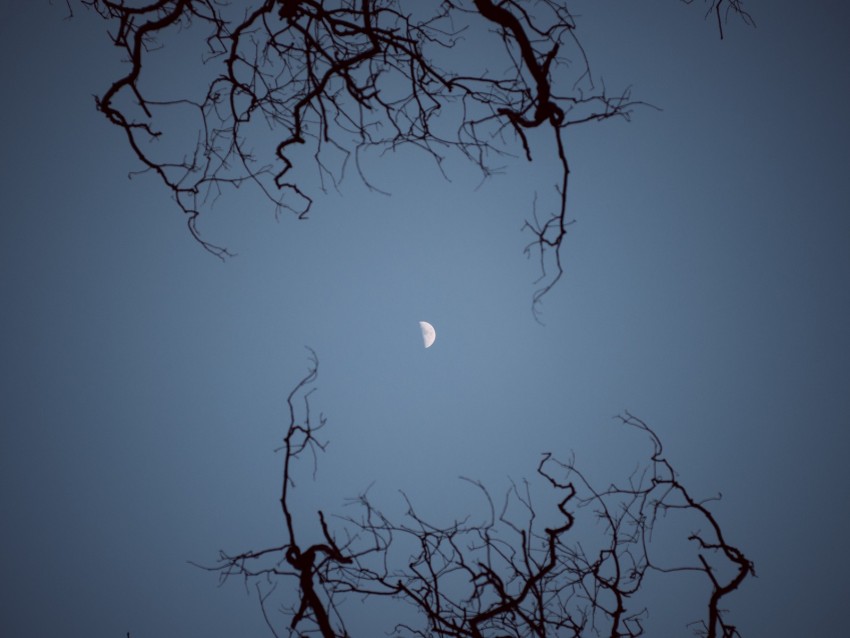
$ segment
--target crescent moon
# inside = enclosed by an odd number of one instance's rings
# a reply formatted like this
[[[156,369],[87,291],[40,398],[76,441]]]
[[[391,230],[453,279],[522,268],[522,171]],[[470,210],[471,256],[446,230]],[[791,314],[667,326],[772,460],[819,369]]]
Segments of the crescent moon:
[[[436,333],[434,327],[429,323],[424,321],[420,321],[419,323],[422,335],[424,347],[428,348],[434,344],[436,337]]]

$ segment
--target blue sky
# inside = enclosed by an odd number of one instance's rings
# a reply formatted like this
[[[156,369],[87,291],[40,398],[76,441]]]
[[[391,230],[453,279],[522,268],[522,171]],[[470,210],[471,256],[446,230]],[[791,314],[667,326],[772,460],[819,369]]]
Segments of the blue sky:
[[[615,121],[578,128],[568,138],[572,170],[570,197],[574,223],[564,249],[565,277],[545,300],[541,327],[529,311],[536,265],[523,258],[520,228],[536,190],[545,194],[554,180],[550,164],[517,162],[483,185],[459,159],[448,160],[449,183],[421,156],[407,150],[373,164],[374,178],[392,191],[390,198],[369,192],[350,174],[338,192],[318,197],[310,221],[275,217],[266,202],[247,190],[202,221],[204,235],[239,254],[223,264],[194,244],[167,193],[149,176],[126,178],[136,166],[120,132],[95,111],[92,95],[104,90],[121,66],[99,22],[84,14],[66,22],[63,3],[23,3],[0,10],[2,69],[2,212],[0,219],[0,492],[4,508],[0,625],[9,636],[267,636],[256,602],[235,580],[218,589],[215,577],[186,564],[279,541],[279,445],[288,391],[306,369],[308,344],[321,359],[314,407],[327,415],[329,445],[316,482],[299,484],[305,509],[334,511],[374,480],[373,495],[393,511],[400,487],[433,518],[461,516],[481,505],[457,476],[480,478],[499,495],[513,478],[532,476],[540,452],[575,453],[580,466],[611,479],[645,457],[641,440],[618,429],[611,417],[627,408],[654,426],[685,483],[696,494],[725,496],[714,508],[730,539],[755,560],[757,573],[729,603],[743,636],[796,636],[836,631],[843,623],[844,576],[849,569],[846,513],[850,355],[850,127],[846,115],[849,11],[836,3],[748,2],[758,28],[731,27],[722,43],[699,9],[674,2],[582,2],[580,25],[594,71],[610,88],[631,84],[635,95],[662,108],[637,110],[631,123]],[[419,320],[435,324],[438,342],[422,350]]]

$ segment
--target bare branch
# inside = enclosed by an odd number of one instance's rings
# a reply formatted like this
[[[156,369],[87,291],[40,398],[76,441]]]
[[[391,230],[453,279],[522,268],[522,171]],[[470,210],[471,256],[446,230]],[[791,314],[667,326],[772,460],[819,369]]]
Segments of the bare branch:
[[[705,636],[729,638],[739,634],[721,605],[755,569],[739,548],[729,543],[707,502],[694,499],[664,456],[659,436],[644,422],[627,412],[618,419],[650,442],[649,463],[638,467],[624,483],[612,483],[603,489],[594,487],[571,458],[564,463],[550,453],[543,454],[537,468],[538,487],[527,481],[512,484],[499,511],[483,483],[463,477],[483,498],[487,514],[482,521],[472,516],[439,525],[423,518],[405,494],[401,494],[407,513],[399,523],[388,518],[371,500],[367,490],[349,502],[357,514],[337,517],[335,531],[322,511],[317,512],[321,533],[310,545],[296,542],[291,502],[293,498],[293,466],[306,452],[325,449],[315,436],[326,420],[312,420],[309,399],[319,366],[312,350],[310,368],[288,396],[289,420],[283,446],[282,507],[286,524],[283,544],[266,549],[231,555],[222,552],[215,567],[223,581],[234,574],[254,583],[265,619],[277,637],[274,619],[267,614],[267,600],[276,592],[295,590],[296,605],[286,608],[291,632],[297,635],[346,636],[344,598],[355,596],[358,605],[380,598],[395,599],[416,611],[421,624],[404,619],[395,626],[395,635],[476,638],[487,636],[537,637],[606,635],[613,638],[643,636],[648,609],[636,601],[651,574],[700,576],[708,585],[704,617],[691,624]],[[691,560],[669,564],[668,553],[651,542],[653,534],[671,512],[704,530],[686,536],[696,550]],[[581,514],[585,528],[576,526]]]
[[[212,207],[225,190],[252,185],[269,200],[277,214],[286,210],[304,220],[314,204],[298,168],[304,155],[313,158],[321,184],[337,187],[353,154],[356,170],[369,188],[381,191],[366,174],[363,161],[366,150],[389,151],[406,145],[421,149],[441,169],[445,152],[456,151],[479,168],[484,179],[495,172],[491,161],[520,147],[528,161],[537,153],[528,134],[533,128],[546,132],[555,155],[541,159],[556,162],[561,174],[542,219],[535,212],[522,228],[533,235],[525,250],[538,256],[541,272],[532,306],[537,318],[541,301],[563,274],[561,251],[571,221],[566,208],[569,175],[565,131],[570,126],[618,117],[627,118],[640,103],[632,99],[628,88],[611,95],[595,85],[585,50],[578,38],[576,22],[564,0],[445,0],[439,4],[397,0],[264,0],[230,5],[218,0],[153,0],[133,6],[111,0],[80,0],[110,23],[112,42],[127,55],[128,70],[95,99],[98,110],[123,131],[144,172],[156,174],[186,216],[190,233],[207,250],[224,259],[229,250],[203,239],[198,224],[203,211]],[[158,95],[171,53],[191,59],[191,42],[202,42],[205,49],[195,52],[199,71],[180,84],[180,95]],[[710,0],[720,30],[731,14],[753,23],[740,0]],[[482,32],[480,46],[492,60],[454,54],[464,32]],[[179,137],[168,125],[177,113]]]

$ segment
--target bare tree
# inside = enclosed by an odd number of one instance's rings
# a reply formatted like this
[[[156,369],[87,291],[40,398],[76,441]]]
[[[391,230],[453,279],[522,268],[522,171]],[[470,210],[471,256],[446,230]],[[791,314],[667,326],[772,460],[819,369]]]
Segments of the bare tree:
[[[567,0],[444,0],[438,3],[409,0],[274,0],[228,3],[221,0],[151,0],[139,4],[118,0],[80,0],[110,23],[112,42],[127,55],[128,70],[96,98],[98,110],[123,131],[143,170],[155,173],[187,216],[190,233],[209,251],[224,258],[228,249],[202,238],[197,220],[225,188],[253,184],[279,211],[288,210],[305,219],[310,211],[313,197],[295,169],[305,155],[313,157],[323,187],[336,186],[350,163],[369,187],[377,189],[363,169],[363,152],[415,145],[442,167],[444,153],[454,149],[478,167],[485,178],[492,174],[498,157],[518,151],[529,161],[537,151],[561,169],[552,197],[544,197],[545,210],[537,211],[537,197],[523,228],[532,235],[525,253],[540,259],[540,287],[533,296],[533,309],[562,275],[561,249],[571,221],[566,205],[570,170],[565,133],[571,126],[618,117],[628,118],[637,103],[626,89],[611,93],[595,81]],[[740,0],[703,0],[709,15],[715,15],[722,38],[724,22],[732,15],[752,23]],[[477,56],[458,52],[471,37],[478,48]],[[188,60],[200,63],[194,73],[174,70]]]
[[[612,483],[602,490],[594,487],[572,460],[563,463],[547,452],[540,460],[536,473],[554,497],[546,508],[534,503],[529,483],[514,484],[499,507],[482,483],[465,478],[479,490],[490,514],[482,521],[460,520],[447,525],[434,525],[419,515],[406,496],[407,515],[402,522],[393,522],[364,493],[351,502],[360,513],[336,518],[334,530],[322,510],[317,512],[319,536],[305,542],[293,521],[294,468],[310,452],[315,460],[326,444],[319,437],[327,421],[311,414],[310,395],[319,368],[314,353],[309,371],[288,396],[289,420],[281,449],[283,453],[281,499],[284,526],[282,543],[268,549],[231,554],[222,552],[218,564],[205,568],[219,572],[222,582],[235,575],[254,585],[268,626],[277,637],[280,619],[269,614],[270,600],[285,591],[290,604],[281,606],[290,635],[333,637],[350,636],[345,621],[352,608],[347,599],[358,605],[384,597],[405,603],[418,613],[394,625],[395,636],[502,637],[589,636],[634,637],[643,635],[647,610],[639,601],[651,578],[670,578],[687,571],[698,578],[697,591],[705,592],[703,615],[690,624],[697,635],[728,638],[739,635],[723,607],[727,599],[754,570],[752,562],[726,538],[707,500],[696,500],[679,480],[654,431],[640,419],[626,412],[619,421],[649,440],[650,459],[623,484]],[[653,536],[672,513],[689,515],[688,523],[703,529],[686,535],[694,555],[688,560],[669,565],[653,543]],[[580,515],[588,526],[580,530]]]

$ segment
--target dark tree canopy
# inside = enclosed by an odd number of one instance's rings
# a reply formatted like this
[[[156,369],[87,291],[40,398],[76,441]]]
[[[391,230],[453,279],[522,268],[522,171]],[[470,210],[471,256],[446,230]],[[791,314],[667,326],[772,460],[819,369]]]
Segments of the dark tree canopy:
[[[526,483],[514,484],[503,501],[496,503],[482,483],[465,478],[478,489],[489,513],[483,520],[470,516],[443,526],[422,518],[405,495],[407,515],[401,522],[391,520],[363,493],[351,502],[360,514],[328,517],[319,510],[313,534],[304,531],[312,527],[296,519],[296,467],[323,451],[325,418],[311,413],[310,397],[319,366],[314,354],[311,368],[288,396],[289,420],[280,450],[283,454],[280,504],[284,521],[281,542],[270,548],[233,554],[222,552],[218,564],[205,568],[219,573],[222,582],[235,575],[255,588],[267,624],[276,637],[286,628],[292,636],[342,637],[351,635],[345,621],[381,597],[399,602],[392,635],[400,637],[589,637],[632,638],[643,635],[649,611],[641,600],[652,578],[696,577],[686,581],[703,597],[703,613],[689,624],[693,633],[711,638],[740,636],[725,608],[729,597],[755,569],[752,562],[727,538],[709,505],[712,499],[698,500],[680,481],[655,432],[643,421],[627,412],[618,419],[649,442],[650,456],[623,482],[595,488],[572,460],[564,462],[549,453],[543,454],[536,472],[551,496],[549,505],[540,505],[540,491]],[[684,518],[693,531],[681,534],[691,549],[687,557],[664,548],[671,540],[665,529],[673,518]]]
[[[446,152],[457,151],[489,176],[501,155],[512,154],[558,164],[560,177],[552,193],[536,198],[523,228],[532,235],[525,252],[540,260],[540,288],[534,293],[534,309],[562,274],[561,249],[571,221],[566,204],[570,170],[565,133],[570,126],[617,117],[628,118],[635,104],[628,89],[610,93],[595,81],[578,35],[576,20],[566,0],[272,0],[228,3],[221,0],[158,0],[145,3],[108,0],[80,0],[108,21],[113,44],[126,52],[128,67],[97,99],[97,109],[122,130],[144,170],[156,173],[187,217],[190,232],[207,250],[224,257],[228,249],[202,237],[198,219],[226,188],[252,185],[266,196],[277,212],[287,210],[305,219],[315,197],[298,168],[313,157],[323,187],[336,185],[351,164],[369,188],[375,188],[362,163],[365,152],[415,145],[440,165]],[[703,0],[709,16],[715,17],[722,38],[724,22],[732,15],[752,23],[740,0]],[[199,65],[196,72],[182,72],[186,61]],[[470,55],[470,41],[479,53]]]

